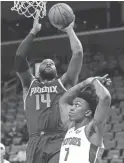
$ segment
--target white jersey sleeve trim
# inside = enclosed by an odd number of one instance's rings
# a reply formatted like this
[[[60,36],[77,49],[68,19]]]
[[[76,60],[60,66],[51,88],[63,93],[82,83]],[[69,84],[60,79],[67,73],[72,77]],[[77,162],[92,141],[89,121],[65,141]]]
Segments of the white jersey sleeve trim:
[[[62,88],[63,88],[66,92],[67,90],[64,86],[59,77],[58,81]]]

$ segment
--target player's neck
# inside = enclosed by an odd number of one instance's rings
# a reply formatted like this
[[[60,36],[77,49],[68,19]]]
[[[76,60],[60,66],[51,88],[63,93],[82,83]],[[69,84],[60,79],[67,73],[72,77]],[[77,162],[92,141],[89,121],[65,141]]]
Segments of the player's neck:
[[[40,82],[47,83],[52,81],[56,79],[49,80],[47,79],[44,79],[40,78]]]
[[[75,130],[81,127],[85,126],[89,124],[89,119],[85,118],[83,121],[79,122],[75,122]]]

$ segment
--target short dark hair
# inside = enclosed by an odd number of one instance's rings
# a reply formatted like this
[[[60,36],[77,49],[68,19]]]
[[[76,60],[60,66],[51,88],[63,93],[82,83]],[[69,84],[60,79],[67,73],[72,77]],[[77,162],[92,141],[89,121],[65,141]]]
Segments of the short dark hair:
[[[89,105],[90,109],[92,112],[92,117],[94,117],[94,116],[98,102],[98,98],[94,90],[93,89],[88,87],[88,88],[84,90],[84,91],[79,93],[78,97],[84,99]]]

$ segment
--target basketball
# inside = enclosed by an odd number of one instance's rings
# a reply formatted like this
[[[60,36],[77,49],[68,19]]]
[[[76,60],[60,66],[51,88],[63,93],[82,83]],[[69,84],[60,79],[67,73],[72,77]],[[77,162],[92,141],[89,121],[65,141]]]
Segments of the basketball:
[[[55,27],[59,29],[62,29],[68,27],[66,26],[70,26],[68,25],[73,22],[74,18],[75,17],[72,9],[71,8],[71,7],[64,3],[57,3],[59,4],[55,4],[54,7],[53,5],[49,11],[48,16],[50,23]]]

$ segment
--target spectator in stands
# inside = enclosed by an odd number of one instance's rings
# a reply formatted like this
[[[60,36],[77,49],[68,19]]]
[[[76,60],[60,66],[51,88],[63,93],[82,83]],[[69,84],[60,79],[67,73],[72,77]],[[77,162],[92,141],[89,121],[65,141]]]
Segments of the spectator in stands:
[[[0,145],[0,162],[3,163],[9,163],[9,160],[8,162],[5,158],[4,160],[5,152],[5,147],[1,142]]]

